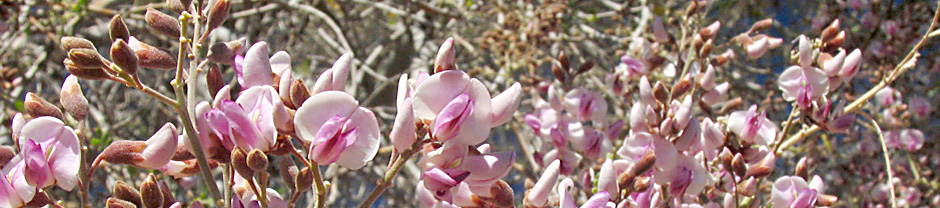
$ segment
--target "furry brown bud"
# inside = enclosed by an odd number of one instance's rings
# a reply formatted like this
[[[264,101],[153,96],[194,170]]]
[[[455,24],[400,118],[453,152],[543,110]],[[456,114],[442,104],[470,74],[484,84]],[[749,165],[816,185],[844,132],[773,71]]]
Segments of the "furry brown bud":
[[[797,164],[795,170],[795,175],[804,178],[809,178],[808,175],[809,170],[808,169],[808,158],[804,157],[802,157]]]
[[[228,44],[224,43],[216,43],[210,47],[208,52],[207,59],[213,62],[223,64],[231,64],[234,60],[235,53],[232,49],[228,47]]]
[[[150,27],[154,31],[160,34],[173,38],[178,38],[180,35],[180,24],[178,19],[157,10],[152,8],[148,8],[145,16],[145,20]]]
[[[255,150],[250,151],[247,158],[247,165],[255,172],[264,172],[267,167],[269,163],[267,156],[265,153],[257,149],[253,149]]]
[[[670,92],[669,91],[662,82],[658,81],[657,81],[653,89],[653,94],[655,99],[660,103],[664,103],[664,104],[668,102]]]
[[[75,76],[68,76],[65,81],[60,92],[60,103],[64,108],[71,116],[77,120],[81,121],[86,119],[89,111],[89,105],[87,100],[84,95],[78,82],[78,78]]]
[[[720,29],[721,25],[720,21],[715,21],[715,22],[706,27],[701,29],[699,33],[702,37],[703,38],[707,40],[712,38],[717,34]]]
[[[125,41],[129,41],[130,34],[128,29],[120,14],[115,14],[110,23],[109,32],[111,41],[113,42],[120,39]]]
[[[211,96],[216,96],[220,90],[224,87],[225,83],[224,78],[220,69],[218,65],[210,64],[207,73],[207,87],[209,91]]]
[[[830,207],[834,205],[837,201],[838,197],[832,195],[820,194],[817,194],[817,199],[815,203],[815,206],[826,207]]]
[[[295,179],[296,186],[295,187],[298,192],[304,191],[310,189],[313,183],[313,179],[314,179],[312,170],[306,167],[305,167],[299,171],[296,176]]]
[[[249,179],[253,177],[254,173],[253,169],[249,166],[247,162],[248,154],[239,148],[232,149],[231,157],[231,161],[232,165],[236,172],[244,178]]]
[[[166,3],[166,7],[172,11],[173,13],[178,14],[185,10],[188,10],[185,8],[188,8],[188,4],[184,5],[180,0],[167,0]]]
[[[735,175],[739,176],[743,176],[746,174],[747,170],[746,163],[742,154],[738,153],[739,154],[735,154],[734,158],[732,159],[731,166],[731,170],[733,171]]]
[[[133,76],[136,75],[139,60],[135,53],[123,39],[117,39],[112,45],[110,53],[113,63],[122,69],[123,72]]]
[[[158,182],[160,190],[161,191],[164,198],[163,201],[164,207],[168,207],[173,204],[177,202],[168,186],[167,182],[162,180]]]
[[[62,111],[55,105],[45,100],[33,93],[29,92],[26,96],[26,98],[23,104],[26,111],[28,115],[35,117],[46,116],[50,116],[62,119],[63,115]]]
[[[564,84],[568,78],[566,70],[562,69],[560,66],[556,65],[552,67],[552,73],[555,78],[555,79]]]
[[[130,202],[123,200],[111,197],[110,196],[107,200],[105,208],[136,208],[139,207]]]
[[[656,161],[656,157],[654,152],[650,151],[646,151],[648,152],[643,156],[632,166],[628,169],[629,174],[638,176],[643,174],[650,170],[654,165]]]
[[[762,20],[761,20],[753,24],[749,31],[750,32],[757,32],[763,30],[764,30],[772,26],[774,21],[772,18],[767,18]]]
[[[0,146],[0,169],[1,169],[16,155],[11,147],[7,146]]]
[[[311,96],[309,91],[308,88],[304,85],[302,80],[301,79],[297,79],[291,84],[290,93],[290,98],[293,105],[293,106],[298,107],[302,105],[304,101],[305,101]]]
[[[562,69],[565,70],[569,69],[570,68],[570,64],[565,51],[561,51],[558,56],[557,58],[559,62]]]
[[[692,79],[691,74],[686,74],[686,76],[684,76],[680,82],[673,86],[670,97],[674,98],[678,98],[688,92],[692,87],[694,83]]]
[[[595,64],[593,60],[588,60],[580,66],[579,67],[574,73],[579,75],[584,73],[590,70],[594,67]]]
[[[93,43],[86,39],[82,38],[69,36],[65,36],[60,39],[60,43],[64,50],[65,51],[70,51],[73,49],[82,48],[96,50],[95,45],[94,47]]]
[[[208,15],[207,30],[210,31],[218,27],[227,20],[230,10],[230,0],[217,0],[210,8]]]
[[[64,59],[63,64],[68,72],[70,74],[83,79],[94,80],[100,80],[107,79],[112,76],[101,68],[84,68],[76,66],[73,61],[69,59]]]
[[[841,30],[840,26],[840,22],[837,18],[821,32],[820,37],[823,41],[827,41],[835,37]]]
[[[138,62],[139,66],[147,68],[158,69],[175,69],[177,63],[175,59],[172,55],[165,51],[161,49],[141,43],[142,48],[134,51],[138,58]]]
[[[122,181],[117,181],[113,188],[113,197],[119,200],[128,202],[137,207],[143,206],[140,192],[137,189]]]
[[[73,49],[68,52],[68,57],[76,66],[84,68],[97,68],[106,67],[104,60],[96,50],[84,48],[76,48],[78,49]]]
[[[298,168],[291,157],[284,157],[280,160],[280,164],[278,167],[280,176],[288,187],[296,187],[295,178],[299,172]]]
[[[703,57],[708,55],[711,53],[714,46],[713,45],[713,39],[708,39],[700,49],[699,52],[699,56],[703,56]]]
[[[840,47],[844,44],[845,40],[845,31],[840,31],[836,36],[831,39],[826,41],[826,48],[836,48]]]
[[[761,165],[756,165],[747,169],[747,172],[745,173],[745,177],[753,177],[757,178],[766,176],[770,175],[773,171],[773,167]]]
[[[154,175],[150,173],[143,182],[140,187],[140,192],[143,205],[144,208],[159,208],[163,207],[164,199],[163,193],[160,189],[159,185]]]

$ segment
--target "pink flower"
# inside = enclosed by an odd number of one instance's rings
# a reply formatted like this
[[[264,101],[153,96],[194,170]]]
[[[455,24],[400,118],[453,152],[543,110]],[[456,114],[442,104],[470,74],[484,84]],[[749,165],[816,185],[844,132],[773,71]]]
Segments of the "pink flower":
[[[768,145],[773,142],[776,136],[777,130],[777,125],[768,119],[763,111],[759,112],[758,113],[756,105],[752,105],[747,111],[737,111],[730,114],[727,120],[728,129],[740,137],[745,142],[760,145]]]
[[[670,191],[673,196],[692,195],[698,195],[703,191],[706,185],[712,183],[714,180],[700,161],[693,156],[689,156],[682,154],[679,157],[678,165],[673,173],[674,176],[670,182]],[[657,178],[657,180],[665,180],[661,178]]]
[[[884,107],[888,107],[900,104],[902,96],[900,92],[891,87],[885,87],[877,92],[874,100],[874,104],[879,105]]]
[[[771,201],[773,205],[772,208],[799,208],[812,207],[816,200],[818,194],[822,192],[819,187],[810,186],[804,179],[798,176],[783,176],[775,181],[773,187],[771,195]]]
[[[926,117],[930,114],[931,110],[931,106],[930,102],[926,99],[922,97],[918,96],[914,96],[910,101],[909,108],[910,106],[909,110],[915,115],[922,118]]]
[[[785,100],[790,101],[796,100],[800,107],[805,109],[811,106],[813,101],[824,98],[829,90],[829,80],[825,73],[817,68],[809,67],[791,66],[780,75],[779,82],[780,88],[783,92],[783,96]]]
[[[535,206],[536,207],[542,207],[546,205],[548,201],[548,198],[551,193],[552,188],[556,183],[558,179],[559,174],[560,162],[559,160],[555,160],[543,170],[543,172],[536,183],[529,191],[525,199],[527,203]]]
[[[257,186],[252,190],[251,184],[239,175],[235,173],[233,187],[234,197],[232,197],[231,202],[233,208],[262,208],[261,204],[258,200],[259,196],[257,196],[253,190],[261,190]],[[270,188],[264,189],[268,204],[267,208],[287,208],[290,206],[277,191]]]
[[[629,56],[625,55],[620,57],[621,63],[615,67],[615,71],[623,74],[629,78],[633,78],[642,76],[647,74],[649,69],[648,70],[647,64],[640,60]]]
[[[359,169],[374,157],[378,149],[380,137],[378,123],[372,111],[358,106],[358,102],[349,94],[339,91],[326,91],[314,95],[305,101],[298,109],[295,115],[294,124],[299,137],[306,143],[311,143],[308,158],[319,164],[335,163],[350,169]]]
[[[505,99],[498,95],[495,104],[486,88],[479,80],[470,78],[465,72],[454,70],[447,70],[435,74],[425,80],[416,88],[412,102],[416,118],[432,120],[431,132],[437,141],[447,141],[453,139],[467,145],[476,145],[486,139],[492,127],[502,124],[497,122],[508,121],[502,116],[515,111],[518,106],[517,98]],[[511,97],[521,96],[521,87],[511,87],[505,93],[510,93]]]
[[[596,92],[581,88],[568,92],[564,100],[566,108],[569,112],[573,113],[575,117],[579,118],[581,122],[592,121],[599,122],[603,122],[607,112],[607,103],[602,96]]]
[[[244,57],[241,74],[238,78],[240,85],[244,88],[249,88],[255,86],[270,85],[274,85],[273,74],[270,61],[268,46],[266,42],[261,41],[254,44],[248,49]]]
[[[0,200],[0,207],[21,207],[32,200],[38,189],[28,183],[24,174],[25,162],[23,162],[22,158],[14,158],[0,173]]]
[[[917,129],[904,129],[902,130],[898,130],[888,131],[884,132],[884,136],[888,145],[895,148],[901,148],[905,149],[909,151],[914,151],[918,150],[922,148],[925,141],[925,136],[923,132]]]
[[[24,171],[26,181],[31,185],[43,188],[56,184],[63,189],[69,191],[77,184],[80,161],[80,147],[78,138],[74,131],[57,118],[44,116],[32,119],[24,125],[20,131],[19,145],[22,157],[25,163]]]

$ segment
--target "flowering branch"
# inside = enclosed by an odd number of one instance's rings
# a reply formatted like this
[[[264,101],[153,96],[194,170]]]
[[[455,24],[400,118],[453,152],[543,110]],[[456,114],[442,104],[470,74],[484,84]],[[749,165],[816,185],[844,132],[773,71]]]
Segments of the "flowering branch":
[[[851,113],[858,110],[870,99],[874,97],[877,92],[886,87],[894,81],[901,75],[909,69],[914,67],[919,56],[920,55],[918,51],[925,45],[927,40],[931,37],[930,33],[933,32],[936,27],[936,23],[940,20],[940,9],[937,9],[925,34],[915,46],[910,51],[900,63],[880,82],[857,99],[845,107],[844,113]],[[818,125],[812,125],[812,126],[804,128],[794,135],[785,140],[777,149],[776,153],[777,153],[801,141],[822,128]],[[938,6],[940,6],[940,2],[938,2]]]
[[[376,186],[370,194],[367,199],[362,202],[358,207],[361,208],[367,208],[371,206],[385,190],[393,185],[391,182],[397,174],[404,166],[407,161],[415,154],[417,153],[421,145],[424,141],[423,139],[415,140],[415,141],[409,149],[403,152],[397,154],[394,161],[390,161],[391,165],[389,167],[384,176],[378,181]],[[421,139],[428,132],[427,128],[420,128],[417,134]]]

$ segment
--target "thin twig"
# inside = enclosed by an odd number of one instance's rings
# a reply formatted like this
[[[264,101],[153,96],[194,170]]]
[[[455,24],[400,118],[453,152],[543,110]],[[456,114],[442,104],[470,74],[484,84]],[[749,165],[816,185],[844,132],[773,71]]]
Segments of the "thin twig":
[[[394,161],[389,162],[393,163],[385,173],[385,175],[378,181],[376,186],[369,195],[358,207],[361,208],[367,208],[371,206],[385,190],[393,185],[391,182],[397,174],[413,155],[417,153],[424,140],[423,138],[427,133],[427,128],[421,128],[417,134],[418,138],[422,138],[416,140],[409,149],[399,154]]]
[[[880,126],[874,118],[867,114],[861,114],[864,116],[869,120],[870,120],[872,124],[874,129],[878,135],[881,146],[885,160],[885,166],[887,174],[886,184],[888,185],[890,193],[890,197],[892,208],[896,208],[897,206],[896,194],[895,188],[893,182],[893,172],[891,167],[891,163],[889,151],[885,140],[884,135]]]

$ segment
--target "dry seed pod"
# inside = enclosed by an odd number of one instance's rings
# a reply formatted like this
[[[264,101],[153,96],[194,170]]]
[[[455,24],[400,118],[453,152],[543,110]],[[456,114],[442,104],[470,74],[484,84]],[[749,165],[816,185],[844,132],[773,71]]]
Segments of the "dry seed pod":
[[[148,8],[145,15],[145,19],[150,28],[160,34],[173,38],[178,38],[180,35],[180,24],[178,19],[157,10],[152,8]]]
[[[301,79],[297,79],[291,84],[290,93],[291,103],[292,101],[293,106],[298,107],[302,105],[304,101],[305,101],[311,96],[309,91],[307,87],[304,85],[302,80]]]
[[[73,49],[68,52],[68,57],[76,66],[84,68],[99,68],[107,66],[104,60],[96,50],[84,48],[76,48],[78,49]]]
[[[253,177],[254,173],[253,169],[248,165],[247,160],[248,154],[239,148],[232,149],[231,157],[231,161],[232,165],[236,172],[244,178],[249,179]]]
[[[159,185],[154,175],[151,172],[146,178],[140,187],[140,193],[143,205],[144,208],[163,208],[164,198],[163,193],[160,189]]]
[[[50,116],[55,117],[61,119],[63,118],[63,113],[58,107],[51,103],[45,100],[33,93],[29,92],[26,96],[26,98],[23,104],[26,111],[31,117]]]
[[[267,167],[269,163],[268,159],[265,153],[257,149],[253,149],[255,150],[250,151],[248,155],[246,163],[254,172],[264,172]]]
[[[130,34],[128,29],[120,14],[115,14],[110,23],[109,32],[111,41],[113,42],[120,39],[125,41],[129,41]]]
[[[210,31],[218,27],[227,20],[230,10],[230,0],[218,0],[211,6],[208,14],[207,31]],[[210,33],[206,33],[207,36]]]
[[[138,206],[130,202],[123,200],[111,197],[110,196],[107,200],[105,208],[137,208]]]
[[[113,197],[117,199],[131,203],[137,207],[143,206],[140,192],[137,189],[122,181],[116,181],[113,190]]]
[[[138,58],[134,51],[130,47],[123,39],[117,39],[112,45],[111,49],[110,54],[115,65],[119,66],[123,72],[133,76],[135,76],[138,69]]]
[[[96,50],[96,49],[93,44],[93,43],[86,39],[82,38],[69,36],[65,36],[60,39],[60,43],[64,50],[68,52],[72,50],[73,49],[82,48]]]
[[[68,72],[72,75],[83,79],[94,80],[102,80],[107,79],[112,76],[101,68],[84,68],[76,66],[70,59],[66,59],[62,62]]]
[[[761,20],[753,24],[749,31],[750,32],[757,32],[763,30],[764,30],[772,26],[774,21],[772,18],[767,18],[762,20]]]
[[[75,76],[68,76],[64,82],[62,88],[60,92],[60,103],[71,116],[77,120],[86,120],[89,110],[89,105],[87,100],[84,95],[78,82],[78,78]]]

